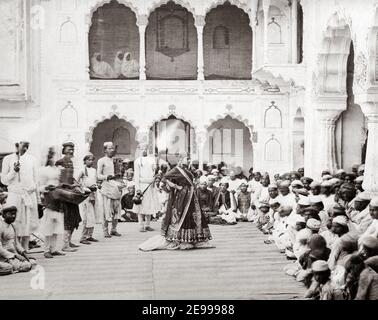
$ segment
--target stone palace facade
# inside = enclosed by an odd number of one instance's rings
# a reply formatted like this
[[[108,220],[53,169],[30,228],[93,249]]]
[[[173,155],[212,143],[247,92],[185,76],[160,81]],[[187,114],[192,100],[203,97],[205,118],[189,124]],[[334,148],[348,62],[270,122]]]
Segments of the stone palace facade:
[[[305,167],[306,175],[318,177],[323,169],[335,170],[342,167],[348,170],[355,164],[366,163],[364,187],[368,191],[378,193],[378,1],[330,0],[175,0],[1,0],[0,5],[0,62],[0,155],[12,153],[17,137],[26,136],[31,142],[30,151],[42,164],[49,146],[60,148],[62,142],[70,140],[76,143],[76,165],[80,165],[83,155],[89,151],[100,157],[104,141],[113,140],[117,146],[119,156],[133,160],[139,153],[138,145],[148,143],[151,152],[173,163],[183,154],[199,164],[225,162],[231,165],[274,173]]]

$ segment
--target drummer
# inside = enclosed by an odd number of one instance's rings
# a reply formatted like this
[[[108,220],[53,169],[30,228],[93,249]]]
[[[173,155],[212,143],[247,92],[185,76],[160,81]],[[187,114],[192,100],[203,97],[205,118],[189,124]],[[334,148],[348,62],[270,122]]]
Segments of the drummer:
[[[79,246],[71,242],[73,231],[78,228],[81,221],[82,222],[78,205],[66,202],[61,201],[61,207],[63,211],[64,215],[64,245],[62,251],[69,252],[75,252]],[[74,142],[67,142],[62,145],[62,153],[64,157],[56,162],[55,165],[62,168],[60,179],[60,184],[65,186],[72,187],[77,184],[73,176],[74,170],[72,159],[74,152]]]
[[[120,209],[121,211],[120,199],[116,200],[111,198],[103,193],[103,190],[100,190],[101,203],[103,215],[103,230],[105,238],[109,238],[112,236],[116,236],[118,237],[122,235],[117,232],[117,228],[118,220],[120,217]],[[113,180],[116,178],[114,174],[114,167],[113,158],[115,154],[115,150],[113,142],[104,142],[104,150],[105,156],[99,159],[97,166],[98,167],[97,174],[97,178],[102,182]],[[110,221],[112,225],[110,235],[108,227]]]

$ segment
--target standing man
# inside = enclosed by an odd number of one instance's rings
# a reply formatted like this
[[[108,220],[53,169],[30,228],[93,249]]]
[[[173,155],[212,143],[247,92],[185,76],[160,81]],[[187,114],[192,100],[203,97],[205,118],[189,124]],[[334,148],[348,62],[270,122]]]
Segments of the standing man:
[[[135,176],[134,174],[135,185],[135,189],[145,193],[141,204],[138,208],[138,221],[140,225],[140,230],[141,232],[154,230],[150,226],[151,212],[151,208],[154,208],[153,203],[147,203],[154,200],[152,188],[149,188],[154,180],[154,178],[156,167],[156,162],[154,157],[148,155],[148,147],[146,144],[142,144],[140,148],[142,152],[142,156],[138,157],[134,163]]]
[[[81,221],[82,222],[78,205],[70,203],[64,201],[60,201],[60,205],[64,215],[64,245],[62,251],[69,252],[73,252],[77,251],[78,245],[72,243],[72,235],[74,230],[78,228]],[[60,186],[70,189],[74,189],[77,184],[74,178],[74,169],[72,160],[74,153],[74,142],[67,142],[62,145],[62,154],[64,155],[62,159],[58,160],[55,164],[57,167],[61,167]]]
[[[34,157],[25,153],[29,148],[29,142],[23,140],[15,144],[17,150],[16,152],[5,157],[2,164],[1,181],[3,184],[8,186],[8,196],[6,202],[6,206],[15,206],[18,212],[17,217],[15,222],[16,232],[22,246],[26,252],[29,250],[29,245],[30,235],[38,229],[39,222],[38,217],[38,202],[39,198],[37,190],[36,166]]]
[[[118,219],[120,219],[121,201],[120,203],[121,196],[121,192],[116,184],[114,180],[116,179],[113,158],[115,154],[115,150],[113,142],[104,142],[104,150],[105,156],[98,160],[97,179],[101,181],[100,198],[101,196],[101,207],[103,214],[103,230],[105,238],[109,238],[112,236],[120,237],[121,235],[117,230]],[[111,231],[109,234],[108,223],[111,222]]]

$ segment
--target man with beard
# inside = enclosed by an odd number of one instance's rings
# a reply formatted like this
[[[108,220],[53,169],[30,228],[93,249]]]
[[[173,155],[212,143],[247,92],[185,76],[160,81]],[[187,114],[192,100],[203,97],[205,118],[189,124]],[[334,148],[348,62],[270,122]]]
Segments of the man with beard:
[[[362,186],[364,180],[364,176],[358,176],[354,181],[356,189],[357,189],[357,193],[361,192],[365,191],[364,190]]]
[[[60,205],[62,210],[64,214],[64,245],[61,251],[69,252],[73,252],[77,251],[78,245],[72,243],[72,235],[74,230],[78,228],[81,221],[82,222],[78,205],[64,201],[60,201]],[[54,164],[58,167],[61,167],[60,185],[69,189],[72,189],[78,186],[74,178],[74,169],[72,160],[74,153],[74,143],[70,142],[67,142],[62,145],[63,148],[62,153],[65,156]]]
[[[38,207],[39,195],[37,191],[37,180],[35,159],[31,155],[27,154],[29,147],[29,142],[24,140],[15,144],[17,151],[7,156],[3,159],[1,177],[1,182],[8,187],[8,195],[6,201],[6,206],[14,206],[17,208],[18,212],[15,225],[19,239],[23,247],[27,252],[29,249],[29,245],[30,235],[37,230],[39,225],[38,214]]]
[[[117,231],[118,220],[120,217],[120,206],[121,193],[116,184],[111,181],[116,179],[113,158],[115,151],[114,146],[112,142],[104,142],[104,150],[105,156],[98,160],[97,168],[97,177],[102,183],[100,191],[101,202],[101,208],[103,215],[103,232],[105,238],[109,238],[112,236],[122,236]],[[109,233],[108,224],[111,223],[111,232]]]

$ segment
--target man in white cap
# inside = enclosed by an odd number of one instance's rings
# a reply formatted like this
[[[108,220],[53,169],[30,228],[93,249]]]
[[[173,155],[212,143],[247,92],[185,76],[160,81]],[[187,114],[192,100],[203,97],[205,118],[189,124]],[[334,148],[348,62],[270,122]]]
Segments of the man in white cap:
[[[153,230],[150,226],[151,217],[154,213],[150,211],[155,207],[155,204],[150,202],[155,198],[152,193],[152,186],[154,179],[156,167],[156,163],[155,158],[148,154],[148,144],[141,144],[139,147],[141,154],[134,162],[134,168],[135,172],[134,174],[135,188],[137,192],[145,193],[142,199],[142,203],[138,207],[138,220],[140,227],[140,232],[153,231]]]
[[[371,201],[369,205],[369,212],[372,220],[365,232],[361,235],[361,239],[362,238],[366,236],[372,236],[378,238],[378,197],[374,197]]]
[[[357,229],[359,234],[360,234],[364,233],[372,221],[371,214],[370,216],[369,209],[369,204],[371,200],[371,196],[366,192],[360,192],[356,197],[354,200],[353,205],[353,209],[350,214],[351,216],[351,220],[355,225]]]
[[[28,154],[29,144],[26,139],[16,143],[16,152],[4,157],[2,165],[1,182],[8,187],[8,196],[6,202],[6,206],[16,206],[18,211],[17,217],[15,222],[15,226],[17,230],[17,234],[23,248],[27,251],[29,250],[29,242],[31,234],[37,230],[39,225],[38,212],[39,193],[37,191],[37,184],[36,163],[35,158]]]
[[[357,175],[359,176],[363,176],[365,171],[365,165],[363,164],[358,167]]]
[[[326,261],[322,260],[316,260],[311,267],[313,274],[314,279],[312,285],[306,293],[304,298],[309,298],[323,300],[343,300],[342,294],[335,289],[332,283],[330,278],[331,272]]]
[[[362,185],[364,180],[364,176],[358,176],[354,181],[355,186],[357,190],[357,193],[361,192],[365,191],[364,190]]]
[[[280,191],[279,200],[281,206],[290,206],[290,207],[295,209],[297,205],[295,194],[290,191],[290,184],[291,184],[289,180],[285,180],[280,183],[278,187],[279,187],[279,193]]]
[[[236,192],[238,190],[241,183],[241,180],[236,177],[236,175],[235,170],[231,170],[229,174],[228,180],[227,181],[229,184],[229,189],[227,189],[231,192],[235,191]]]
[[[332,188],[334,184],[334,180],[333,182],[331,178],[330,180],[326,180],[321,183],[321,193],[322,201],[324,206],[324,210],[329,216],[329,213],[333,207],[336,203],[335,198],[333,193],[332,195]]]
[[[111,181],[116,179],[113,158],[115,154],[115,150],[113,142],[104,142],[104,152],[105,156],[99,159],[97,165],[97,179],[102,183],[100,191],[100,200],[101,209],[103,216],[103,232],[105,238],[109,238],[112,236],[122,236],[117,231],[118,220],[120,217],[121,204],[120,203],[121,194],[119,191],[119,199],[118,196],[117,187],[111,184]],[[109,227],[108,229],[109,221],[111,224],[111,231],[109,234]],[[114,195],[111,194],[112,190],[114,190]]]

